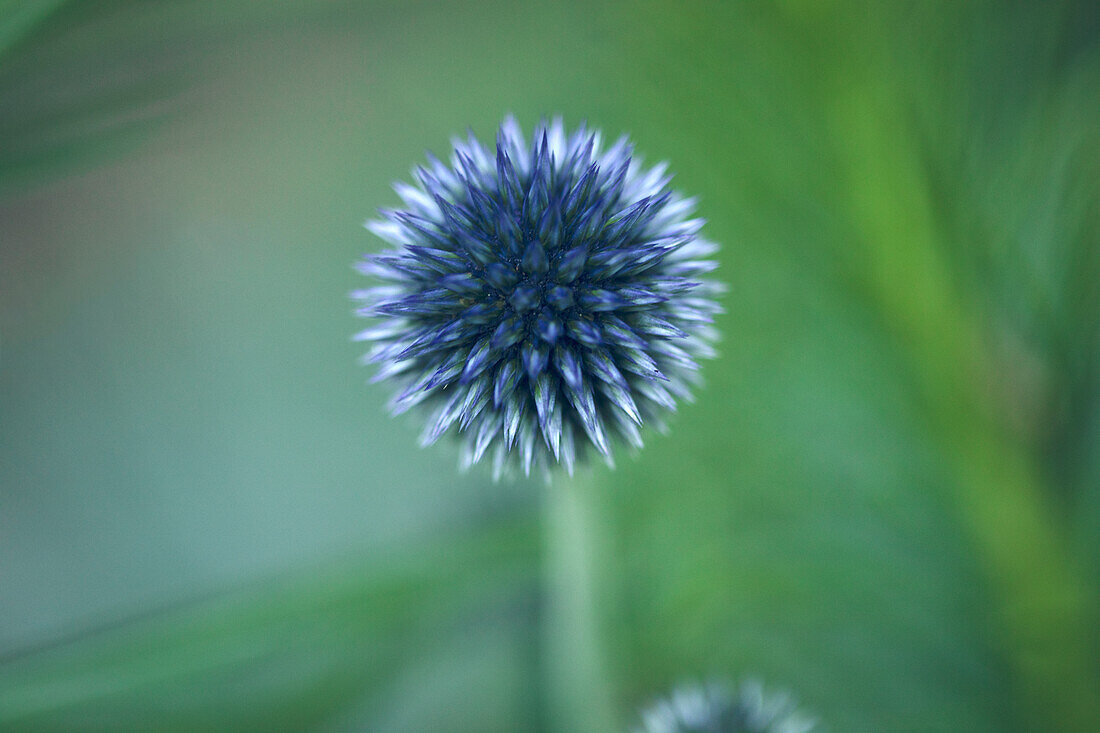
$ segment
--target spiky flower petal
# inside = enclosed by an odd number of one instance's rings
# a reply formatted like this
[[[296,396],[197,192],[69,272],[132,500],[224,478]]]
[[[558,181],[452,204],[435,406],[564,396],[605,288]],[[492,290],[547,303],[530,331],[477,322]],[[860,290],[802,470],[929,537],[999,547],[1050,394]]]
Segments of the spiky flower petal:
[[[517,464],[526,472],[560,463],[569,471],[592,450],[610,459],[614,440],[641,447],[640,425],[662,426],[661,418],[698,382],[697,359],[711,356],[719,285],[703,277],[716,266],[707,258],[717,247],[697,236],[704,220],[692,217],[695,202],[670,190],[665,165],[642,168],[625,136],[603,151],[600,133],[581,128],[567,137],[560,119],[539,124],[529,145],[514,119],[506,118],[499,131],[495,153],[488,152],[474,136],[455,141],[449,167],[434,157],[412,173],[418,185],[395,184],[405,208],[385,211],[366,227],[397,248],[363,258],[358,268],[383,283],[354,293],[359,315],[379,320],[355,337],[373,344],[365,360],[380,365],[376,377],[399,385],[391,406],[395,414],[421,404],[430,414],[421,441],[428,445],[450,431],[460,436],[465,466],[492,452],[495,475]]]
[[[635,729],[635,733],[809,733],[817,729],[816,721],[798,712],[789,697],[781,692],[766,694],[758,681],[745,681],[733,695],[725,686],[715,683],[703,687],[692,685],[680,687],[669,697],[655,703],[642,713],[642,726]]]

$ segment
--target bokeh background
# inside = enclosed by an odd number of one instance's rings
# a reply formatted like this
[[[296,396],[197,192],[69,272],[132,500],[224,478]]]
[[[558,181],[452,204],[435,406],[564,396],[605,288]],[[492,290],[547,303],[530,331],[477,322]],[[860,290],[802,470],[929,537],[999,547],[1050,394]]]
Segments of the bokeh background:
[[[1094,2],[531,2],[0,1],[0,731],[626,731],[640,706],[685,679],[756,677],[791,694],[830,731],[1100,731],[1100,7]],[[707,386],[638,457],[584,472],[569,486],[491,482],[486,472],[457,473],[453,448],[418,449],[416,420],[387,418],[385,387],[364,384],[348,292],[362,284],[350,264],[383,245],[359,226],[378,208],[398,202],[388,185],[468,126],[486,138],[509,111],[528,129],[545,114],[630,134],[647,161],[670,160],[678,189],[698,196],[728,284],[720,358],[706,365]]]

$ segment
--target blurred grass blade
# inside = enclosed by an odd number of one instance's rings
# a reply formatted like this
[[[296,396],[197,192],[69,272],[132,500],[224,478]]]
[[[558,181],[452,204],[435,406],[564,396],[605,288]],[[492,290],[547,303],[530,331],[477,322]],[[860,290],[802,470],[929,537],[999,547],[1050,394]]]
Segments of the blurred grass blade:
[[[234,58],[240,46],[288,23],[324,20],[334,11],[331,5],[292,0],[262,5],[198,0],[171,3],[118,0],[110,3],[10,2],[0,7],[0,193],[115,155],[131,148],[159,124],[196,102],[186,94]]]
[[[0,68],[2,68],[3,59],[6,52],[15,45],[53,12],[66,2],[66,0],[0,0]]]
[[[68,729],[187,731],[241,729],[313,730],[326,723],[354,718],[359,729],[378,730],[386,719],[409,721],[409,714],[386,701],[387,690],[409,671],[448,654],[461,639],[477,638],[498,648],[511,675],[453,680],[449,715],[460,724],[465,714],[470,730],[507,730],[529,725],[528,712],[511,703],[532,686],[516,680],[536,677],[527,641],[537,586],[537,528],[525,520],[513,520],[465,535],[449,536],[391,557],[347,562],[133,621],[53,647],[22,653],[0,663],[0,729],[27,731]],[[439,695],[426,678],[414,695]],[[493,695],[494,685],[519,686],[511,695]]]

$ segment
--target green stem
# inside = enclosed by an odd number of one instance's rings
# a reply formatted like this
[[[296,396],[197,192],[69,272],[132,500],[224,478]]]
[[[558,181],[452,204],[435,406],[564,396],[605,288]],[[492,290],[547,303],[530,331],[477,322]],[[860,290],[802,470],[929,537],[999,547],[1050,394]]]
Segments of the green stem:
[[[599,521],[599,494],[590,480],[573,479],[562,476],[547,487],[544,500],[547,594],[546,632],[548,696],[551,714],[550,730],[580,733],[604,733],[622,729],[618,723],[602,648],[598,610],[599,558],[605,556],[601,551],[602,527]]]

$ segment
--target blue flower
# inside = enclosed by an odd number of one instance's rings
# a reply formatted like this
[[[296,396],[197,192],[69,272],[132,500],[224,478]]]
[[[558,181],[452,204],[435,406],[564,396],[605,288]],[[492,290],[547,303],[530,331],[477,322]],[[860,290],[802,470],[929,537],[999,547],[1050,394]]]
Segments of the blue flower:
[[[603,151],[600,133],[582,127],[567,137],[560,119],[540,123],[529,146],[511,116],[502,123],[493,155],[473,135],[454,141],[450,167],[429,155],[429,165],[413,170],[418,185],[394,184],[405,208],[384,211],[366,226],[397,249],[364,257],[357,267],[383,284],[353,293],[358,315],[378,320],[355,339],[373,343],[364,360],[380,366],[375,378],[399,385],[391,406],[395,415],[419,404],[429,412],[421,443],[429,445],[451,430],[461,440],[462,464],[471,466],[492,450],[494,476],[519,465],[528,475],[533,467],[573,466],[593,450],[610,460],[614,440],[641,448],[641,425],[663,427],[662,416],[690,397],[689,387],[698,383],[698,358],[713,356],[715,298],[721,286],[703,277],[717,265],[706,257],[718,248],[698,236],[704,220],[692,217],[695,202],[670,190],[665,164],[643,168],[625,136]]]
[[[706,686],[688,685],[678,688],[666,699],[658,701],[642,712],[642,726],[635,729],[635,733],[809,733],[818,729],[816,721],[798,712],[787,694],[780,692],[767,694],[759,682],[750,680],[741,684],[734,695],[725,686],[715,683]]]

